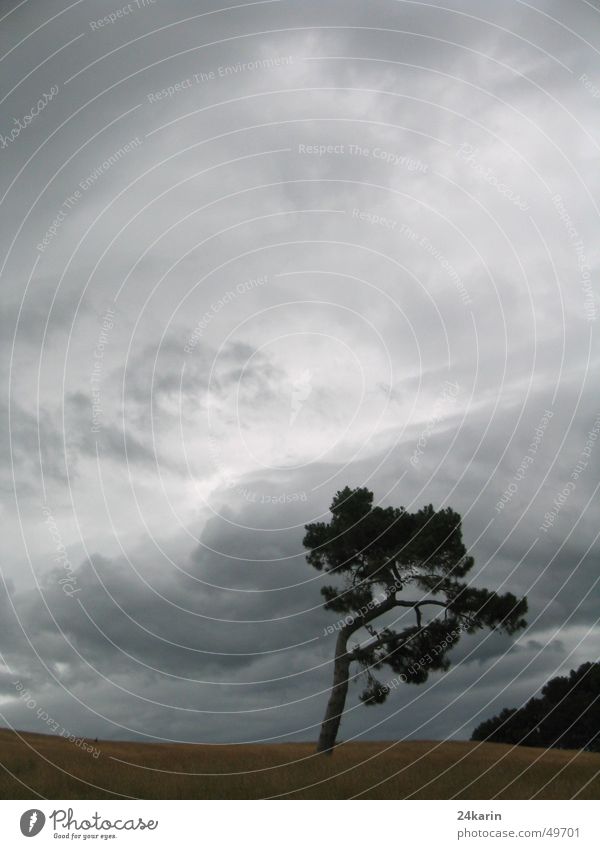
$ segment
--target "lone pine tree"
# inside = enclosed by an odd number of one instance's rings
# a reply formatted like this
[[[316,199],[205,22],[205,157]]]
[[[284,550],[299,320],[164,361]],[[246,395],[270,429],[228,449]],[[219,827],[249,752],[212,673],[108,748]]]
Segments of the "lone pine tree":
[[[462,542],[461,516],[449,508],[436,511],[429,505],[412,514],[403,508],[373,506],[373,493],[367,489],[347,487],[335,495],[331,505],[332,521],[307,524],[303,545],[309,549],[306,560],[318,570],[323,570],[338,579],[338,586],[326,585],[321,589],[326,609],[345,615],[334,627],[337,632],[332,687],[316,751],[331,754],[334,748],[346,700],[350,679],[366,673],[367,685],[360,698],[366,706],[384,702],[392,688],[376,680],[374,672],[387,664],[396,675],[395,681],[417,684],[425,682],[430,671],[449,669],[448,653],[464,633],[472,634],[482,628],[501,629],[511,635],[524,627],[527,602],[510,593],[500,594],[486,589],[473,587],[463,580],[475,563]],[[362,629],[362,638],[349,647],[350,637]],[[358,664],[358,673],[351,675],[352,663]],[[410,600],[404,597],[410,587],[414,596]],[[372,625],[381,618],[379,629]]]

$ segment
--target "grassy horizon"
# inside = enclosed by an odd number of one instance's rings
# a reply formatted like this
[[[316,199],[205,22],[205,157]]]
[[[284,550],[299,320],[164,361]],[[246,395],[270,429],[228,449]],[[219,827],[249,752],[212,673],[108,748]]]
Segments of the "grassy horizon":
[[[544,749],[462,741],[356,742],[340,744],[332,757],[316,756],[313,743],[251,744],[236,745],[168,744],[85,740],[97,756],[57,736],[1,729],[0,734],[1,759],[0,798],[90,799],[94,798],[225,799],[293,798],[302,799],[345,799],[353,797],[375,799],[526,799],[534,797],[544,799],[600,799],[600,754],[554,749]]]

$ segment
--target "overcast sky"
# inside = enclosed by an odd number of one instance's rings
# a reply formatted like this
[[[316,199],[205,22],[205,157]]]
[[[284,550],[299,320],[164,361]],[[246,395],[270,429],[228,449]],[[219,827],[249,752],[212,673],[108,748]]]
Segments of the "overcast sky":
[[[364,709],[353,685],[340,736],[378,739],[468,737],[478,721],[534,695],[549,677],[599,657],[598,514],[600,399],[598,392],[600,25],[599,0],[442,0],[272,0],[229,4],[191,1],[1,0],[0,211],[2,298],[2,580],[0,592],[0,709],[4,724],[45,731],[37,706],[68,732],[96,737],[218,742],[315,739],[330,685],[334,637],[324,631],[337,616],[321,609],[323,576],[306,565],[302,543],[304,523],[327,519],[332,495],[345,485],[370,487],[381,505],[452,507],[462,514],[465,540],[474,559],[473,584],[529,596],[528,628],[515,639],[484,633],[460,642],[451,671],[396,691],[384,706]],[[21,686],[37,704],[28,709]]]

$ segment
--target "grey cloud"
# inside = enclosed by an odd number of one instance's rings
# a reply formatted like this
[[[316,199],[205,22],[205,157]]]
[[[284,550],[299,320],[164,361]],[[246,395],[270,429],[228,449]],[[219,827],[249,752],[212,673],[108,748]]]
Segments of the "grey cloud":
[[[597,655],[596,520],[597,447],[547,533],[539,528],[577,462],[599,410],[592,380],[599,356],[574,246],[551,198],[560,194],[584,247],[598,307],[596,99],[578,78],[585,73],[600,86],[597,59],[575,34],[593,39],[596,6],[544,1],[536,10],[515,2],[491,6],[478,0],[374,4],[345,0],[253,4],[170,25],[219,7],[185,0],[157,5],[95,32],[89,23],[116,5],[104,0],[91,9],[80,3],[26,41],[4,61],[6,91],[66,41],[86,33],[16,88],[3,106],[1,134],[56,80],[60,94],[1,154],[3,191],[48,133],[67,122],[30,162],[0,208],[7,346],[27,279],[38,261],[20,319],[13,362],[12,457],[2,448],[7,512],[15,526],[5,559],[12,586],[1,597],[1,648],[13,672],[0,675],[6,721],[23,728],[37,723],[14,692],[13,671],[67,728],[92,734],[217,741],[315,735],[330,678],[333,641],[322,634],[332,617],[319,608],[322,576],[307,567],[301,545],[303,523],[325,518],[333,492],[344,485],[369,485],[385,503],[450,505],[461,512],[481,584],[529,594],[531,627],[516,644],[495,634],[461,642],[451,671],[420,688],[398,688],[393,701],[372,711],[357,706],[353,685],[343,737],[465,736],[478,719],[525,699],[559,668]],[[66,596],[48,535],[39,533],[41,493],[38,428],[47,493],[81,592]],[[117,314],[101,356],[101,428],[91,432],[91,378],[105,305],[114,304]],[[545,408],[555,412],[531,466],[500,512],[495,506],[513,480]],[[40,23],[39,10],[24,3],[3,20],[3,41],[12,46]],[[36,247],[72,193],[96,170],[96,177],[70,208],[43,253]],[[147,95],[211,69],[217,76],[151,102]],[[242,71],[242,63],[290,54],[291,64]],[[446,379],[459,386],[455,403],[435,412]],[[135,136],[142,143],[104,168],[103,163]],[[301,153],[299,145],[343,146],[343,152]],[[261,275],[266,283],[238,296],[235,286]],[[38,380],[41,334],[56,292]],[[20,513],[12,507],[12,461],[15,465]],[[476,163],[458,155],[464,143],[476,149]],[[409,462],[419,440],[425,444],[418,465]],[[42,591],[30,587],[29,559]],[[204,319],[191,353],[184,348]],[[34,656],[19,621],[48,669]],[[529,205],[518,210],[506,189]],[[234,724],[228,711],[250,711]],[[310,385],[293,389],[308,370]],[[229,290],[236,296],[214,309]]]

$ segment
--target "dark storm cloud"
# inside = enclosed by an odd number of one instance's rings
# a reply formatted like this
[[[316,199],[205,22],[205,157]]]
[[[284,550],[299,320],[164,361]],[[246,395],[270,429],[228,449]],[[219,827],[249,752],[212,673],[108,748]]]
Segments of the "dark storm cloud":
[[[320,646],[327,618],[319,608],[312,585],[303,584],[306,568],[298,559],[282,578],[301,580],[296,588],[268,591],[263,578],[273,556],[290,557],[290,552],[263,538],[252,546],[258,558],[264,548],[267,561],[232,567],[230,559],[199,551],[188,564],[173,564],[144,549],[129,561],[122,558],[112,561],[97,555],[75,569],[68,583],[61,582],[65,570],[55,569],[43,576],[40,592],[10,594],[20,625],[45,664],[54,671],[62,686],[77,689],[81,682],[104,676],[107,689],[134,705],[150,684],[156,700],[163,692],[176,716],[178,708],[195,708],[216,714],[216,725],[210,716],[195,716],[198,740],[220,725],[219,711],[239,712],[251,708],[273,709],[283,699],[311,698],[313,682],[320,674],[309,669],[329,662]],[[3,597],[3,653],[12,671],[47,699],[58,697],[19,631],[7,597]],[[206,545],[228,545],[232,532],[219,520],[213,520]],[[140,724],[137,730],[152,734],[159,730]],[[114,713],[107,707],[106,720],[113,721]],[[12,692],[7,681],[4,694]],[[220,534],[213,526],[221,524]],[[182,685],[173,689],[174,680]]]
[[[16,486],[23,495],[38,493],[41,472],[50,480],[64,483],[66,479],[62,434],[58,415],[42,408],[36,416],[13,401],[10,407],[10,415],[7,404],[0,405],[0,414],[3,425],[0,443],[0,464],[3,480],[2,487],[7,495],[12,494]]]
[[[197,548],[184,563],[172,563],[147,548],[133,554],[130,564],[123,557],[112,561],[97,555],[77,568],[74,586],[80,590],[69,598],[62,590],[60,569],[44,576],[43,595],[59,626],[53,625],[36,592],[13,599],[22,625],[47,664],[61,664],[60,680],[68,687],[100,675],[133,693],[118,696],[136,706],[140,694],[174,706],[141,713],[145,722],[134,727],[142,733],[163,735],[162,716],[177,714],[176,726],[192,739],[228,739],[221,711],[267,710],[286,701],[302,700],[306,710],[281,709],[266,724],[270,733],[291,731],[289,712],[300,728],[305,717],[318,721],[319,692],[327,687],[332,645],[324,630],[333,618],[318,608],[320,579],[304,562],[299,545],[301,531],[277,532],[282,519],[303,521],[300,510],[265,510],[253,503],[208,521]],[[417,698],[423,727],[438,728],[435,712],[441,711],[447,724],[481,709],[500,687],[509,686],[513,702],[531,695],[531,677],[512,686],[512,678],[535,657],[536,687],[562,662],[565,653],[556,637],[535,640],[526,634],[515,647],[509,637],[484,635],[464,640],[454,652],[457,671],[451,676],[433,676],[424,691],[406,687],[376,717],[389,736],[414,733],[410,701]],[[571,545],[550,565],[553,549],[546,545],[522,563],[509,585],[525,592],[535,584],[531,607],[534,634],[556,633],[568,619],[568,629],[596,618],[598,589],[581,605],[582,595],[596,583],[591,557],[583,561],[577,579],[560,587],[585,550],[585,540]],[[474,582],[491,586],[502,579],[523,556],[525,542],[508,541],[497,554],[484,545],[475,546],[477,565],[483,566],[488,555],[496,558]],[[12,669],[32,664],[21,638],[15,646],[13,617],[6,616],[3,643]],[[356,687],[352,690],[348,731],[361,734],[374,712],[362,716],[355,707]],[[185,719],[178,714],[181,707],[215,711],[216,716],[202,714]],[[106,704],[104,714],[107,721],[124,722],[121,711]],[[465,694],[462,690],[482,676],[484,684]],[[47,678],[39,670],[30,680],[31,687]],[[189,680],[214,682],[190,691]],[[248,480],[246,486],[260,492],[261,482]],[[247,529],[272,525],[272,534]],[[94,710],[104,703],[100,693],[93,703]],[[319,476],[312,468],[304,485],[310,490],[310,476]],[[253,726],[262,735],[263,716]],[[77,728],[96,728],[90,719]],[[236,734],[231,739],[247,739],[247,734]]]
[[[156,455],[152,448],[145,445],[130,431],[124,431],[122,426],[115,422],[104,422],[97,432],[92,429],[93,421],[92,414],[94,401],[90,394],[79,391],[67,397],[68,417],[67,441],[71,450],[80,455],[88,455],[94,458],[100,456],[105,460],[110,460],[123,464],[127,463],[152,465],[156,462]]]

